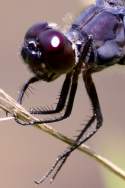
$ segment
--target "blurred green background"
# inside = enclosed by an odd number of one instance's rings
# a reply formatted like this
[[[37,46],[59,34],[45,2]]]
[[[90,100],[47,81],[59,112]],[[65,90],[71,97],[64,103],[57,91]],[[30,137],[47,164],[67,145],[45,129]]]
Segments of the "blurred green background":
[[[45,20],[51,22],[55,22],[63,26],[63,18],[67,13],[71,13],[74,17],[78,15],[81,10],[89,3],[81,0],[62,0],[64,1],[55,0],[51,1],[47,0],[40,0],[34,1],[30,0],[24,1],[13,0],[9,1],[5,0],[1,0],[0,13],[0,58],[1,62],[0,81],[0,87],[16,99],[19,88],[21,88],[22,84],[31,76],[31,74],[20,58],[20,50],[24,35],[28,27],[32,25],[33,23]],[[65,144],[42,132],[32,127],[22,127],[17,125],[14,121],[0,123],[0,187],[6,188],[10,187],[15,188],[32,188],[36,187],[32,179],[38,178],[44,174],[52,164],[58,154],[66,148]],[[124,169],[125,169],[125,151],[124,147],[125,143],[125,99],[125,67],[115,66],[93,75],[94,80],[96,85],[104,117],[104,121],[103,126],[95,136],[86,143],[103,156],[109,159]],[[125,187],[125,182],[113,175],[96,162],[87,156],[75,151],[65,165],[53,184],[49,184],[49,180],[38,187],[50,188],[59,188],[69,187],[76,188],[76,187],[83,188],[121,188]],[[75,103],[71,117],[67,120],[61,122],[50,124],[56,129],[68,136],[77,135],[76,130],[82,129],[81,124],[85,123],[91,114],[91,108],[82,79],[80,76],[78,92],[76,96]],[[33,87],[33,94],[25,98],[25,106],[34,106],[54,104],[59,93],[64,77],[62,77],[51,83],[40,82]]]

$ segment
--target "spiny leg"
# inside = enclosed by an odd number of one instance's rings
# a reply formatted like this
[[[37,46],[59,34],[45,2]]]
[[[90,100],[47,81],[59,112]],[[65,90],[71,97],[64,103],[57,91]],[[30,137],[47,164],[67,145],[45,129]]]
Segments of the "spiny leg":
[[[56,177],[58,173],[61,169],[64,164],[71,153],[83,143],[79,143],[81,144],[77,143],[79,141],[77,140],[80,139],[82,135],[80,134],[82,133],[80,133],[72,146],[69,146],[63,153],[58,156],[55,162],[46,174],[38,180],[35,180],[36,185],[37,184],[40,184],[44,182],[49,176],[51,176],[50,183],[52,183]],[[84,135],[84,132],[88,131],[87,130],[94,121],[95,120],[95,116],[93,116],[89,121],[86,126],[85,130],[83,132]],[[74,144],[76,143],[78,144],[76,145]],[[86,140],[85,138],[84,143]]]
[[[37,78],[37,77],[33,77],[29,79],[23,86],[20,92],[19,93],[19,97],[18,95],[17,102],[21,104],[22,104],[22,102],[24,95],[30,84],[32,84],[40,80],[40,79]],[[15,121],[19,124],[24,125],[24,123],[17,119],[15,115]]]
[[[102,125],[103,120],[100,106],[98,97],[94,83],[92,79],[91,72],[87,71],[85,72],[83,72],[83,77],[85,84],[86,89],[89,97],[92,104],[93,110],[93,114],[89,121],[88,122],[85,126],[84,128],[77,137],[77,139],[75,140],[73,145],[67,148],[67,150],[58,157],[56,162],[56,166],[54,167],[52,172],[53,172],[52,180],[54,180],[56,176],[60,170],[63,165],[66,161],[70,154],[82,144],[95,134],[97,131]],[[84,135],[91,126],[92,124],[95,120],[97,121],[96,126],[96,128],[84,138]],[[54,173],[53,171],[55,170],[55,172]]]
[[[68,116],[69,115],[70,115],[72,108],[71,108],[70,109],[70,105],[74,100],[75,95],[76,91],[76,87],[77,88],[73,83],[71,89],[70,94],[72,91],[72,96],[69,102],[71,103],[69,105],[66,106],[68,107],[67,110],[64,115],[58,118],[57,120],[55,119],[46,120],[28,123],[22,122],[15,118],[15,121],[20,124],[23,125],[32,125],[30,124],[34,125],[36,123],[49,123],[57,121],[61,121],[63,118],[67,118]],[[58,107],[57,111],[58,109],[59,111],[64,108],[68,94],[70,88],[72,76],[72,73],[68,73],[70,74],[67,74],[65,79],[64,82],[61,92],[61,94],[59,100],[59,101],[56,108]],[[28,83],[30,83],[30,79],[29,82],[26,83],[23,87],[21,91],[20,97],[19,97],[20,99],[23,95],[25,91],[28,87]],[[44,112],[43,114],[49,114],[49,110],[48,112],[47,110],[48,113]],[[53,112],[53,113],[57,113],[54,111],[55,112],[51,111],[50,114]],[[72,107],[74,105],[72,104],[71,106]]]
[[[59,98],[59,100],[55,109],[51,109],[45,110],[40,109],[40,107],[36,108],[34,108],[29,112],[32,114],[51,114],[58,113],[63,110],[65,105],[68,94],[70,88],[71,82],[72,73],[68,73],[66,76],[66,77],[63,84]]]
[[[18,103],[22,104],[22,102],[24,95],[30,84],[32,84],[40,80],[36,77],[33,77],[29,79],[23,86],[20,92],[19,91],[19,95],[17,101]]]
[[[71,113],[72,109],[75,96],[77,88],[78,82],[79,69],[78,71],[74,71],[76,72],[74,73],[72,78],[72,82],[69,95],[67,102],[65,111],[63,115],[58,117],[54,119],[49,119],[45,120],[35,121],[29,123],[25,123],[19,122],[20,124],[25,125],[31,125],[45,123],[51,123],[55,122],[60,121],[69,117]]]
[[[71,82],[72,73],[68,73],[70,74],[67,74],[65,79],[63,85],[59,99],[59,101],[55,110],[45,111],[40,110],[40,114],[49,114],[56,113],[60,111],[64,108],[66,101],[68,93],[70,88]],[[35,82],[38,81],[40,81],[35,77],[31,78],[28,82],[26,82],[22,88],[18,98],[18,102],[22,103],[22,99],[26,90],[30,84]],[[20,124],[23,125],[29,125],[29,123],[25,123],[20,121],[15,117],[15,121]],[[35,113],[30,112],[33,114],[39,114],[39,111],[35,111],[37,112]]]
[[[97,116],[96,117],[97,122],[96,127],[97,131],[102,125],[103,119],[102,115],[99,101],[98,96],[97,94],[95,85],[92,78],[91,71],[92,70],[88,71],[90,70],[86,71],[84,71],[83,74],[83,78],[87,92],[91,102],[93,109],[93,115]]]
[[[86,89],[93,107],[93,114],[89,121],[88,122],[85,126],[84,128],[78,136],[76,140],[75,140],[73,145],[67,148],[62,154],[58,156],[56,161],[52,167],[45,176],[40,179],[39,181],[34,181],[38,184],[42,183],[48,176],[52,175],[51,182],[53,181],[58,173],[59,172],[66,161],[67,159],[73,151],[86,141],[95,134],[100,127],[101,127],[102,123],[102,116],[99,102],[97,94],[96,89],[91,76],[91,72],[88,71],[83,73],[83,77],[85,84]],[[83,137],[84,135],[91,126],[92,124],[96,119],[97,121],[96,126],[95,130],[94,130],[90,133],[84,138]]]
[[[50,114],[59,112],[64,108],[67,97],[71,82],[71,79],[72,73],[70,73],[66,75],[66,79],[64,81],[60,95],[59,100],[55,109],[55,110],[44,111],[40,110],[34,109],[29,113],[34,114]],[[40,80],[36,77],[33,77],[25,83],[22,88],[19,94],[17,101],[21,104],[22,104],[22,100],[24,95],[30,84],[31,84],[38,81]]]

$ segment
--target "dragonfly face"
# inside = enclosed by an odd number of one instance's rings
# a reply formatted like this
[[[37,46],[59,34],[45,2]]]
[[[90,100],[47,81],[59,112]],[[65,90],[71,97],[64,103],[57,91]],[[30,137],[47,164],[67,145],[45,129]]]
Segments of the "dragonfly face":
[[[75,53],[71,42],[60,32],[56,30],[51,27],[46,23],[40,23],[32,26],[27,32],[24,39],[24,43],[21,51],[21,55],[24,60],[31,70],[31,71],[35,73],[35,75],[42,79],[47,81],[51,81],[53,80],[62,74],[71,71],[75,64]]]

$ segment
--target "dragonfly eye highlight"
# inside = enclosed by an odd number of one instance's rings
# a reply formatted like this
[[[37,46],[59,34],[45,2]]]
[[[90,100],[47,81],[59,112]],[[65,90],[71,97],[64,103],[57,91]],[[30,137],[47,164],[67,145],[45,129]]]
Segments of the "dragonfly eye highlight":
[[[59,37],[55,36],[51,39],[51,43],[52,47],[56,47],[55,48],[59,46],[60,42],[60,41]]]

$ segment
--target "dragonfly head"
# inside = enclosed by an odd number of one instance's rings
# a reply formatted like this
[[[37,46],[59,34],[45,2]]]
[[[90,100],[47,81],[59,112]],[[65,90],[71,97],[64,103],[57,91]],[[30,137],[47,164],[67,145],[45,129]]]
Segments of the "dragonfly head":
[[[47,23],[40,23],[33,25],[26,33],[26,34],[24,38],[24,42],[21,51],[21,55],[25,63],[29,65],[30,70],[37,76],[44,80],[49,81],[50,81],[56,78],[62,74],[71,71],[75,64],[75,53],[71,42],[64,34],[52,27]]]

